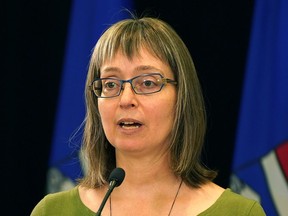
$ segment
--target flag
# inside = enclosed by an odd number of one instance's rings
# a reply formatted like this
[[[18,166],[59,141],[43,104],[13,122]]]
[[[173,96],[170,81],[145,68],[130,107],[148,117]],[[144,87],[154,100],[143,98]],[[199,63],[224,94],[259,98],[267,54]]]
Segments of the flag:
[[[74,187],[76,179],[84,175],[79,156],[79,152],[82,136],[82,128],[80,127],[85,117],[85,105],[84,92],[86,76],[88,69],[88,65],[92,50],[98,39],[105,29],[118,20],[127,17],[128,13],[122,11],[126,9],[131,10],[132,4],[132,0],[73,0],[71,8],[68,35],[66,43],[66,52],[63,67],[60,91],[54,129],[49,166],[47,177],[47,193],[60,191]]]
[[[250,43],[244,80],[242,96],[234,154],[231,179],[231,189],[245,196],[259,201],[263,207],[267,215],[271,216],[278,215],[288,215],[288,103],[288,0],[257,0],[255,1]]]

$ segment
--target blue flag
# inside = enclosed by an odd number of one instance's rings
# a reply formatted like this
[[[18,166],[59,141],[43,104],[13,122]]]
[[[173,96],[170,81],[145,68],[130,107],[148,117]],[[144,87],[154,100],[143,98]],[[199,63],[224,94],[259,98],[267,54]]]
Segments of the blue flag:
[[[288,0],[255,0],[254,17],[252,25],[250,45],[247,62],[242,97],[237,135],[236,139],[231,181],[231,188],[235,191],[245,196],[258,200],[263,207],[267,215],[271,216],[278,215],[288,215],[288,108]]]
[[[74,0],[71,7],[69,28],[66,46],[66,51],[63,68],[60,92],[58,103],[58,107],[53,136],[51,155],[47,180],[47,192],[55,192],[64,190],[73,187],[76,179],[84,175],[79,154],[82,137],[81,125],[85,116],[84,89],[89,60],[93,48],[98,39],[105,29],[118,20],[125,18],[129,14],[122,11],[126,9],[131,10],[132,4],[132,0]]]

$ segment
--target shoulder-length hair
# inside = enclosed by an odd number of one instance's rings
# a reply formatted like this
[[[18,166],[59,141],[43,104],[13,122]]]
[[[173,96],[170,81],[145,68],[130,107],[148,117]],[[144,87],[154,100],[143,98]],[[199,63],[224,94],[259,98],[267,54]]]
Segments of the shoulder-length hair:
[[[86,170],[85,176],[80,180],[80,184],[91,188],[99,187],[107,182],[108,177],[110,173],[116,166],[115,155],[115,149],[108,141],[105,135],[101,121],[98,108],[97,98],[91,90],[90,86],[93,81],[100,76],[100,69],[103,62],[113,58],[118,51],[120,51],[129,58],[139,54],[139,50],[143,47],[148,50],[152,54],[169,65],[173,71],[175,79],[177,82],[177,101],[175,107],[175,117],[170,148],[171,159],[170,164],[175,175],[179,176],[189,185],[193,187],[198,187],[206,182],[215,178],[217,173],[205,167],[201,162],[201,153],[204,142],[206,127],[206,118],[204,102],[200,84],[197,75],[192,58],[185,44],[171,26],[158,18],[145,17],[139,18],[133,17],[118,22],[109,27],[103,34],[95,45],[91,58],[86,83],[85,95],[86,103],[86,114],[82,148]]]

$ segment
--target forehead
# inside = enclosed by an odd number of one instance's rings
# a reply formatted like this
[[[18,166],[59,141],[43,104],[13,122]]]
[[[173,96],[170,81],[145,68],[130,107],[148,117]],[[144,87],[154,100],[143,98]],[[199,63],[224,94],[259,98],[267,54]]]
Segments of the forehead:
[[[136,52],[133,56],[128,56],[120,50],[115,53],[111,58],[105,60],[102,65],[100,69],[100,73],[119,72],[125,71],[128,72],[137,72],[141,73],[142,72],[157,71],[161,73],[168,75],[172,72],[170,66],[164,61],[155,55],[150,51],[144,48],[142,48]]]

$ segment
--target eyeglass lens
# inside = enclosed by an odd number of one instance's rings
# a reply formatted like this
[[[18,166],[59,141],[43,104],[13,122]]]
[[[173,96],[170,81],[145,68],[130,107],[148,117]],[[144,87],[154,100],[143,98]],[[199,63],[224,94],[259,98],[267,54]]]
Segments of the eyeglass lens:
[[[111,97],[118,96],[123,88],[123,84],[128,81],[132,86],[132,88],[136,94],[149,94],[157,92],[161,90],[164,84],[162,79],[163,79],[162,75],[160,74],[146,74],[144,75],[137,76],[129,80],[121,80],[113,78],[102,78],[97,80],[93,82],[93,90],[98,97]]]

